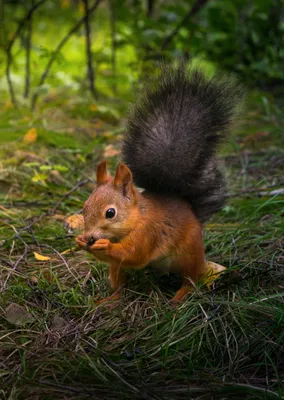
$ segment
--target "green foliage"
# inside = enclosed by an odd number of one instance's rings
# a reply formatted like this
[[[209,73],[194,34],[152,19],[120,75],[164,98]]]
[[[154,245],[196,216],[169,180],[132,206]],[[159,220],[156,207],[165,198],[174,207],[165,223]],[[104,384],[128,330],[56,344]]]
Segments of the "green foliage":
[[[233,2],[222,0],[210,0],[195,14],[181,25],[180,23],[194,5],[195,1],[165,2],[155,0],[152,14],[147,11],[148,2],[139,0],[131,2],[117,0],[112,3],[114,19],[114,38],[111,34],[110,10],[107,2],[96,10],[91,17],[92,39],[92,56],[95,72],[95,84],[99,94],[109,96],[114,94],[126,99],[131,99],[131,93],[139,77],[151,73],[154,63],[162,59],[173,60],[177,57],[184,57],[192,61],[203,60],[230,71],[236,71],[249,83],[268,86],[283,80],[284,58],[284,28],[283,21],[284,9],[283,0],[259,0],[251,2],[240,0]],[[88,91],[88,84],[85,71],[86,65],[85,35],[83,26],[68,39],[60,51],[55,52],[56,47],[69,31],[83,15],[82,3],[65,0],[58,2],[48,0],[33,14],[31,53],[31,94],[37,93],[42,98],[47,97],[54,87],[63,86],[71,93],[77,92],[84,97]],[[7,56],[6,51],[18,28],[32,3],[8,2],[5,6],[1,27],[2,37],[0,52],[0,89],[7,97],[7,86],[5,72]],[[28,100],[22,100],[19,94],[24,92],[26,60],[27,28],[26,22],[12,47],[11,78],[18,100],[22,105],[27,104]],[[44,84],[39,86],[40,79],[49,61],[54,56],[54,63]]]
[[[251,81],[256,81],[259,83],[268,83],[274,80],[283,80],[284,56],[283,48],[284,44],[284,27],[283,23],[284,9],[283,1],[265,0],[261,0],[253,2],[249,2],[241,0],[233,2],[229,2],[225,1],[210,1],[205,11],[205,19],[203,23],[204,29],[201,39],[204,44],[204,51],[211,59],[220,63],[225,67],[231,70],[235,70]]]

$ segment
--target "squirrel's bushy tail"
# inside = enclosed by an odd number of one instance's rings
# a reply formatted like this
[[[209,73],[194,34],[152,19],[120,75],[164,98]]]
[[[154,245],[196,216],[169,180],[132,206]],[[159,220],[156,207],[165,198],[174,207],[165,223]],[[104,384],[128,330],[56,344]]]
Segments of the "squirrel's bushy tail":
[[[189,69],[183,64],[176,67],[162,66],[159,74],[147,82],[128,120],[128,125],[123,144],[123,158],[132,171],[135,183],[146,190],[159,193],[174,194],[186,198],[190,203],[196,215],[201,222],[205,222],[211,215],[222,207],[226,197],[226,188],[225,179],[219,168],[215,153],[218,145],[226,133],[236,113],[237,107],[243,97],[243,88],[231,77],[221,74],[217,74],[207,79],[202,71]]]

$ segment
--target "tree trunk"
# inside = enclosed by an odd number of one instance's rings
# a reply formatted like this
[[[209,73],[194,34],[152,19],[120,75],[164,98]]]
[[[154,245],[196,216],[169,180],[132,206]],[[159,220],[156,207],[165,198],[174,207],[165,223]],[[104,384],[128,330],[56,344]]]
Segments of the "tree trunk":
[[[28,19],[27,22],[27,27],[26,46],[26,74],[25,81],[24,98],[28,98],[29,94],[30,86],[30,54],[31,50],[32,32],[32,21],[33,15],[31,14]],[[32,8],[34,5],[34,0],[32,0]]]
[[[111,59],[112,67],[112,77],[113,81],[112,85],[113,89],[113,93],[115,94],[117,93],[116,76],[116,46],[115,19],[115,15],[114,2],[113,0],[109,0],[110,23],[111,32],[112,46],[112,55]]]
[[[87,78],[89,82],[89,88],[91,93],[95,100],[97,98],[96,93],[94,81],[95,78],[93,64],[91,46],[92,48],[91,37],[90,15],[89,12],[89,0],[83,0],[84,5],[85,9],[85,17],[84,24],[85,28],[86,46],[87,71]]]

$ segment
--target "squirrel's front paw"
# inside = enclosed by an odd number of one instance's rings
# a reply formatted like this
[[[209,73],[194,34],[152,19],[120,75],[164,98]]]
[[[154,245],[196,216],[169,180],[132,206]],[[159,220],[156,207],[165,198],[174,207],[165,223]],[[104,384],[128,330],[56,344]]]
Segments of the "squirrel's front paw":
[[[99,239],[91,246],[91,250],[106,250],[110,248],[111,244],[110,240],[106,239]]]

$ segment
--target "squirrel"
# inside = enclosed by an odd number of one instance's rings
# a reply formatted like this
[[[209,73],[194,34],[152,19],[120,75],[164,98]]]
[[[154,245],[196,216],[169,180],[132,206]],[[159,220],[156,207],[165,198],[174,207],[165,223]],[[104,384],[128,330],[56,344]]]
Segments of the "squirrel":
[[[79,217],[84,233],[76,237],[77,244],[94,255],[96,259],[109,264],[109,279],[113,294],[102,301],[118,299],[125,282],[124,269],[140,269],[152,264],[160,265],[182,275],[182,285],[171,301],[175,304],[181,301],[194,285],[206,272],[206,265],[203,241],[203,227],[205,222],[224,205],[227,194],[225,177],[219,166],[216,150],[228,131],[238,111],[238,106],[243,98],[243,86],[230,76],[218,73],[208,79],[202,70],[188,69],[184,63],[177,66],[162,66],[158,74],[147,81],[129,116],[122,144],[123,163],[118,164],[114,178],[108,174],[106,161],[101,161],[96,167],[96,188],[84,204],[83,215]],[[136,185],[144,189],[141,193]]]

